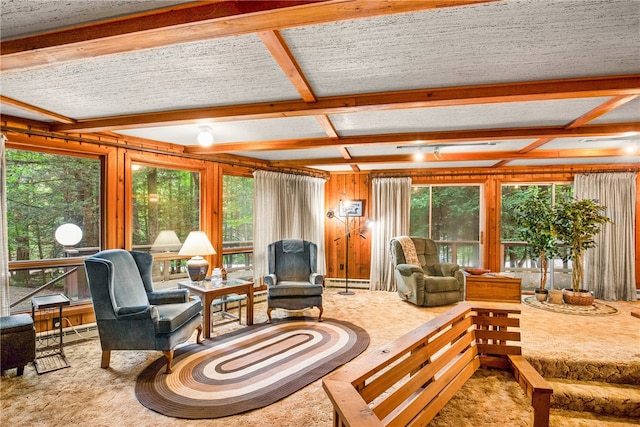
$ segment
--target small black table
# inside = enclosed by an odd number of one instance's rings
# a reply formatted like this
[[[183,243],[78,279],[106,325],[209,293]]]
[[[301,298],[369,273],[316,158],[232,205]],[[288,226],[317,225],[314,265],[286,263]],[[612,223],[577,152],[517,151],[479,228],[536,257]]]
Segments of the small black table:
[[[62,332],[63,306],[70,306],[70,300],[63,294],[52,294],[32,297],[32,316],[35,324],[35,310],[39,311],[41,322],[44,318],[45,322],[51,321],[54,328],[50,331],[40,333],[36,340],[36,356],[34,363],[36,370],[39,374],[69,367],[66,357],[63,350],[63,330]],[[55,317],[57,307],[58,317]],[[58,327],[58,333],[54,330]],[[55,320],[59,324],[54,324]]]

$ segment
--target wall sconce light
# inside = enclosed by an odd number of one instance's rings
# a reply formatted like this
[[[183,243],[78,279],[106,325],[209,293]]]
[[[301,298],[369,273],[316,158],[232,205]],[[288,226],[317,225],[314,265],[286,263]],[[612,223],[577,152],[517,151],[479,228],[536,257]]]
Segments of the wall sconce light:
[[[214,141],[213,130],[209,127],[201,127],[199,132],[197,136],[197,141],[199,145],[204,147],[208,147],[212,145]]]

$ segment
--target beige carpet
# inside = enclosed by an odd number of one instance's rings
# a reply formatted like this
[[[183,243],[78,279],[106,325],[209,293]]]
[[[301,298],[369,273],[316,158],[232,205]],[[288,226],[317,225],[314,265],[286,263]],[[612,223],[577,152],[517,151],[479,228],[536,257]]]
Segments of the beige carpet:
[[[180,420],[163,416],[144,407],[136,399],[134,392],[136,376],[162,354],[157,352],[113,351],[109,370],[100,369],[100,347],[98,339],[65,347],[71,368],[38,375],[32,365],[28,366],[23,377],[15,377],[14,369],[0,381],[0,425],[59,426],[221,426],[328,427],[332,425],[332,408],[319,380],[288,397],[267,407],[236,416],[214,420]],[[640,366],[640,319],[631,316],[629,312],[640,310],[640,303],[607,302],[621,311],[618,315],[604,317],[574,316],[540,310],[521,304],[523,353],[529,358],[557,358],[574,360],[615,361],[624,368]],[[451,307],[423,308],[400,301],[396,294],[356,290],[353,296],[337,295],[338,289],[327,288],[324,296],[325,316],[345,320],[364,328],[370,334],[371,344],[360,357],[382,346]],[[490,371],[474,376],[430,425],[439,426],[527,426],[529,419],[529,407],[516,382],[503,380],[506,374]],[[256,305],[256,322],[266,321],[265,306],[263,302]],[[237,322],[218,327],[215,333],[223,333],[239,327]],[[632,424],[616,421],[605,425],[618,426]],[[304,310],[303,315],[317,315],[317,310]],[[275,317],[283,317],[287,312],[275,310]]]

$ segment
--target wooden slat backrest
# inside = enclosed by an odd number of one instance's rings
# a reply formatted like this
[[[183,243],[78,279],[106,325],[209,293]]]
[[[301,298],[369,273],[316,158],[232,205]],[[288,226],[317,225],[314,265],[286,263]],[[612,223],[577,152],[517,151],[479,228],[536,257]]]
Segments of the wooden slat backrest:
[[[404,335],[397,340],[352,364],[346,366],[323,380],[323,385],[334,405],[335,411],[334,425],[347,427],[364,426],[422,426],[427,425],[480,366],[498,367],[502,369],[516,368],[516,378],[535,403],[534,408],[538,425],[548,424],[548,409],[551,390],[548,385],[521,356],[520,333],[509,329],[519,327],[519,319],[512,316],[520,314],[520,310],[512,309],[474,308],[467,304],[460,304],[447,312]],[[538,398],[542,392],[547,398]]]

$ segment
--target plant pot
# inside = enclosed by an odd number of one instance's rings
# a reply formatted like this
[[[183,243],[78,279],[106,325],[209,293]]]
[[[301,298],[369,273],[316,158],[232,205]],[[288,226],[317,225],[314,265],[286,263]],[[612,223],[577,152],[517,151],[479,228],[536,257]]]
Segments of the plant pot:
[[[566,304],[585,306],[592,305],[595,299],[589,290],[580,289],[577,293],[570,289],[565,289],[561,292],[563,293],[563,299]]]
[[[535,296],[538,301],[543,302],[547,300],[548,295],[548,291],[549,290],[545,289],[536,288],[534,292],[535,292]]]
[[[563,292],[560,290],[550,290],[549,293],[548,298],[548,302],[552,304],[563,304]]]

